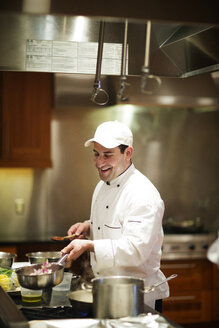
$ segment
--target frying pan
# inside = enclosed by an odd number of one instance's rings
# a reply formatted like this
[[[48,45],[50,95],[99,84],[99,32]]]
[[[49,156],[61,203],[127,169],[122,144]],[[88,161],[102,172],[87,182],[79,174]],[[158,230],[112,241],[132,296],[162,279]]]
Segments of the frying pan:
[[[78,313],[82,313],[87,316],[90,317],[92,317],[93,311],[93,295],[91,290],[89,291],[81,289],[77,289],[79,290],[71,291],[66,295],[68,298],[72,306]]]
[[[51,263],[50,269],[52,269],[52,272],[50,273],[41,274],[37,275],[33,274],[35,269],[37,270],[42,268],[42,264],[35,264],[18,268],[15,271],[17,275],[19,284],[23,287],[26,288],[36,290],[48,288],[53,287],[57,285],[62,282],[64,274],[64,267],[65,261],[68,255],[69,254],[64,254],[59,261],[55,263]]]

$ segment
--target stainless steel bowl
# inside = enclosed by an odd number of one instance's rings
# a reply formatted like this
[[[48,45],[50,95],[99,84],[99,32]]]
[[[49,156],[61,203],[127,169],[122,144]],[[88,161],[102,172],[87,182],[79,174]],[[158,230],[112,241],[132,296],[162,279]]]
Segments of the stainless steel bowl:
[[[60,265],[61,264],[52,263],[50,268],[52,269],[52,273],[46,274],[48,273],[36,275],[32,275],[31,273],[34,273],[34,269],[38,270],[43,266],[40,264],[36,264],[23,267],[16,269],[16,273],[18,278],[19,283],[22,287],[35,290],[44,289],[50,288],[55,286],[62,282],[64,274],[64,266]]]
[[[49,262],[56,262],[60,259],[62,255],[61,252],[57,251],[42,252],[40,251],[38,252],[31,252],[26,254],[30,263],[33,264],[43,264],[47,259],[48,261]]]
[[[9,268],[11,268],[14,261],[14,258],[18,255],[10,253],[6,252],[0,252],[0,267]]]

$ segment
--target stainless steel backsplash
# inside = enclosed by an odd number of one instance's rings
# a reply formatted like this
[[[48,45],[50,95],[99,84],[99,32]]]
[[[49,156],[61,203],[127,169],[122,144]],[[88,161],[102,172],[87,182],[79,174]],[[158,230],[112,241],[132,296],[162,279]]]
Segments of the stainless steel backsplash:
[[[133,161],[136,167],[153,182],[160,192],[166,206],[164,221],[171,217],[181,220],[199,217],[203,220],[206,231],[216,232],[219,226],[219,111],[207,109],[200,110],[181,108],[155,108],[125,105],[119,105],[110,107],[98,108],[84,107],[64,109],[60,108],[54,109],[52,123],[52,152],[53,168],[45,170],[12,170],[0,169],[0,241],[39,240],[49,240],[52,235],[64,235],[71,224],[89,218],[91,198],[93,190],[99,178],[93,163],[92,147],[84,148],[84,142],[94,134],[97,125],[106,120],[119,120],[129,125],[133,132],[134,138],[134,154]],[[16,199],[24,199],[23,213],[16,213]]]

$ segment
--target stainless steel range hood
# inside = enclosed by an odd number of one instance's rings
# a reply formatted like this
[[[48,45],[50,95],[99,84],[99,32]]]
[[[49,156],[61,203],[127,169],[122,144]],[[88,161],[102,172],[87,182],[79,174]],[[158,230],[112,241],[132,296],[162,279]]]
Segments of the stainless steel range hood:
[[[198,26],[177,24],[152,23],[150,54],[150,72],[158,76],[175,77],[186,77],[219,70],[219,44],[217,41],[219,38],[219,28],[214,26]],[[0,15],[0,40],[1,44],[0,63],[0,70],[29,70],[26,64],[27,58],[27,40],[56,41],[60,49],[63,45],[62,41],[75,42],[98,42],[99,25],[100,19],[84,17],[79,23],[78,17],[65,16],[29,15],[2,12]],[[144,60],[145,51],[146,23],[134,23],[130,21],[128,31],[129,58],[128,75],[140,75]],[[124,23],[108,21],[106,25],[104,40],[105,43],[123,43]],[[47,71],[56,71],[48,67]],[[75,73],[70,70],[62,72]],[[82,29],[79,34],[78,25]]]
[[[124,33],[124,24],[125,18],[129,17],[128,38],[129,51],[128,56],[128,76],[134,81],[134,77],[141,75],[144,61],[147,19],[152,19],[152,25],[150,49],[150,73],[165,79],[162,88],[168,83],[166,79],[170,78],[184,80],[185,86],[189,84],[193,85],[193,80],[189,83],[187,78],[209,74],[207,78],[201,78],[200,82],[204,83],[202,90],[212,89],[205,97],[217,97],[217,86],[211,73],[219,71],[219,25],[215,24],[214,6],[210,11],[205,6],[194,13],[194,19],[188,14],[184,16],[184,21],[180,21],[179,13],[174,16],[168,0],[163,11],[162,2],[158,1],[157,11],[160,13],[156,15],[152,3],[145,0],[144,11],[140,0],[136,2],[136,7],[131,9],[129,5],[119,6],[117,11],[109,8],[109,3],[103,8],[100,1],[96,0],[90,4],[83,6],[83,1],[73,6],[71,1],[51,1],[41,0],[37,1],[38,6],[33,6],[34,0],[19,1],[1,0],[0,5],[0,41],[1,45],[0,60],[0,70],[31,71],[45,71],[54,73],[77,74],[67,62],[63,55],[58,58],[57,54],[63,51],[63,47],[72,43],[98,43],[98,38],[100,21],[104,19],[106,23],[104,39],[105,44],[122,44]],[[48,53],[44,53],[49,47],[57,49],[55,57]],[[111,73],[105,73],[112,76],[119,75],[119,71]],[[31,52],[33,42],[35,46],[35,54]],[[90,74],[86,69],[81,74]],[[185,13],[186,5],[180,11]],[[195,83],[199,83],[198,79],[194,79]],[[179,88],[183,89],[181,81]],[[218,99],[212,102],[218,104]],[[59,63],[54,66],[51,62]],[[64,58],[63,64],[59,61]],[[113,76],[107,79],[114,80]],[[181,94],[186,97],[186,92]],[[68,57],[70,52],[68,47]],[[95,3],[97,6],[95,12]]]

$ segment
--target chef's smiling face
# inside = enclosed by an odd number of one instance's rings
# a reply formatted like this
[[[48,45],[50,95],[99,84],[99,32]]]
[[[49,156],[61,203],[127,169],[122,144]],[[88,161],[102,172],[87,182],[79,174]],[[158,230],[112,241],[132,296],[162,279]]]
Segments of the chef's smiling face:
[[[122,155],[120,148],[119,147],[111,148],[106,148],[101,145],[98,143],[94,142],[94,150],[93,148],[94,156],[94,163],[99,173],[100,179],[106,182],[110,182],[111,181],[117,177],[127,169],[131,162],[131,158],[133,150],[133,148],[131,147],[127,147]]]

